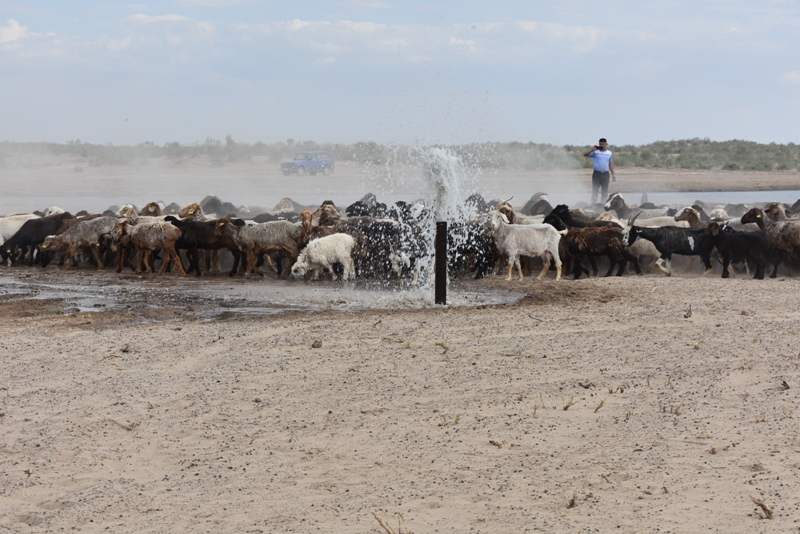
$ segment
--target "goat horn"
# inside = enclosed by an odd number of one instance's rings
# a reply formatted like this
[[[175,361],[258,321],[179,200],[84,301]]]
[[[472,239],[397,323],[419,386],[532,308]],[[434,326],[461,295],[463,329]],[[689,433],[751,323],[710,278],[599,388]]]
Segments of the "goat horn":
[[[637,218],[638,218],[640,214],[641,216],[641,212],[638,212],[629,222],[629,226],[633,226],[633,224]]]
[[[511,199],[513,199],[513,194],[512,197],[511,197],[507,200],[503,202],[510,202]]]

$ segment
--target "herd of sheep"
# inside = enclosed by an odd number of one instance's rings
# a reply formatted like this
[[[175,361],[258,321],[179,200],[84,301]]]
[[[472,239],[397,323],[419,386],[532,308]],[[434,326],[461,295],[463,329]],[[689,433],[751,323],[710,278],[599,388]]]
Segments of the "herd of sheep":
[[[214,197],[183,207],[152,202],[140,209],[130,205],[100,214],[78,213],[73,215],[55,207],[45,211],[0,217],[0,254],[4,263],[46,266],[55,261],[66,270],[75,267],[103,269],[114,264],[118,273],[130,268],[137,273],[175,271],[179,274],[221,273],[220,252],[229,251],[230,276],[260,274],[264,263],[284,277],[317,279],[324,273],[347,280],[359,278],[402,279],[413,285],[429,273],[433,257],[432,206],[424,202],[381,204],[371,194],[344,208],[326,200],[321,206],[299,207],[290,202],[291,209],[249,216],[234,211]],[[546,195],[538,194],[519,210],[508,202],[486,201],[477,194],[468,197],[451,217],[448,228],[448,269],[450,276],[471,275],[479,279],[499,268],[510,281],[515,267],[521,280],[535,261],[541,261],[540,279],[554,266],[558,280],[563,270],[575,278],[598,272],[597,261],[609,261],[606,276],[625,273],[629,264],[637,275],[653,264],[670,276],[673,255],[699,256],[707,275],[718,261],[722,264],[722,277],[732,275],[734,262],[761,280],[769,266],[773,278],[781,261],[790,269],[800,266],[800,219],[791,218],[795,208],[776,202],[760,205],[705,206],[699,203],[680,209],[653,205],[629,206],[620,194],[614,192],[603,205],[575,208],[564,205],[552,206]]]

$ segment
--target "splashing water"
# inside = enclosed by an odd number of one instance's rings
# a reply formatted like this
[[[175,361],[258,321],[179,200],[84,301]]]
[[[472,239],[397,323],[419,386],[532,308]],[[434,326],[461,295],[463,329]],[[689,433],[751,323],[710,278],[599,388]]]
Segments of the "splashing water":
[[[446,222],[458,217],[463,199],[460,190],[459,170],[460,166],[459,159],[446,148],[433,147],[421,153],[421,157],[423,165],[423,175],[426,183],[431,190],[429,195],[435,203],[435,221],[440,222]]]

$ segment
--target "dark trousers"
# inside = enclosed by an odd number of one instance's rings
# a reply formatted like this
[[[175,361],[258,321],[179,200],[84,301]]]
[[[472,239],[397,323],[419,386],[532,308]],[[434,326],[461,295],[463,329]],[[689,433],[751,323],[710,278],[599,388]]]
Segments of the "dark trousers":
[[[594,170],[592,176],[592,198],[591,203],[594,204],[597,202],[598,192],[601,192],[600,201],[604,203],[608,195],[608,189],[610,178],[610,171],[605,172],[601,172]]]

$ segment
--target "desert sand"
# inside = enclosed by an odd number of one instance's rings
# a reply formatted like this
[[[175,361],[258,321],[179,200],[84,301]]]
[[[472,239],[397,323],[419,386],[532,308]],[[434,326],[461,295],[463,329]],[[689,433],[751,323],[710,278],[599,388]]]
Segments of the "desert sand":
[[[452,282],[453,305],[392,304],[383,309],[349,311],[355,289],[331,282],[287,282],[268,276],[261,280],[136,276],[82,267],[66,273],[56,268],[0,267],[0,530],[11,532],[402,532],[797,532],[800,528],[800,345],[799,277],[782,268],[777,279],[754,280],[741,273],[735,278],[701,277],[697,264],[668,279],[655,271],[640,277],[507,281],[502,276]],[[319,293],[317,310],[276,313],[223,313],[232,300],[242,307],[260,305],[302,283]],[[115,305],[87,310],[75,301],[90,291],[113,294]],[[472,304],[458,295],[512,295],[504,304]],[[42,186],[36,203],[54,192]],[[195,196],[215,192],[195,187]],[[39,185],[52,183],[46,171]],[[313,188],[326,189],[319,176]]]

